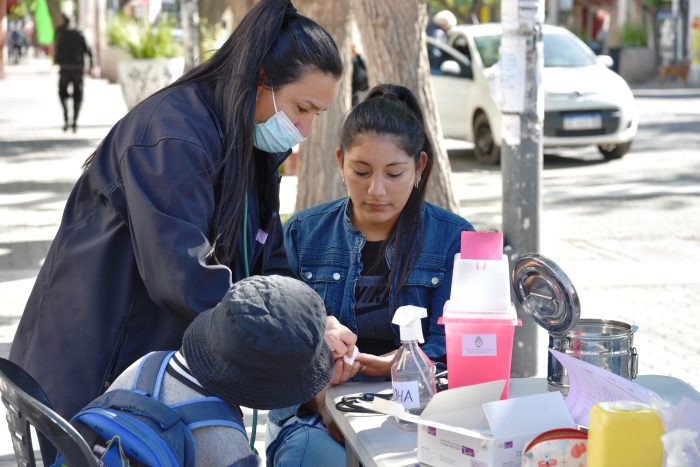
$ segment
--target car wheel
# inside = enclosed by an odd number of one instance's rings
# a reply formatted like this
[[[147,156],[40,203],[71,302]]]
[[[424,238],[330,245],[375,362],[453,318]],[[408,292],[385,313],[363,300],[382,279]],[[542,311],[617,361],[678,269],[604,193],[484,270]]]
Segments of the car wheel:
[[[500,160],[500,148],[494,140],[493,134],[486,114],[481,113],[474,119],[474,154],[477,161],[484,164],[497,165]]]
[[[606,160],[619,159],[626,155],[630,151],[632,142],[630,141],[625,143],[619,144],[598,145],[599,151],[603,156]]]

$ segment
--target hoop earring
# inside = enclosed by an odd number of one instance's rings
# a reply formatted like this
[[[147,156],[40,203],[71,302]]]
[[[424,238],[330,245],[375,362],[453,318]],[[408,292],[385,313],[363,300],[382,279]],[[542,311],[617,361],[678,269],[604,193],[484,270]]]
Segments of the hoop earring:
[[[417,190],[419,188],[419,184],[421,179],[420,176],[417,176],[416,181],[414,185],[414,186]]]

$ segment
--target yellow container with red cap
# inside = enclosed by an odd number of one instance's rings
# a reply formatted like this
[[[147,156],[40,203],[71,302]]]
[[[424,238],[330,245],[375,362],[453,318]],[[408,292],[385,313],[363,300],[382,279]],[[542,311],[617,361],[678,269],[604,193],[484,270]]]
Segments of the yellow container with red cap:
[[[587,453],[587,467],[661,467],[663,462],[663,445],[660,437],[664,434],[663,424],[658,412],[650,405],[632,401],[617,401],[613,402],[602,402],[593,406],[589,415],[589,427]]]

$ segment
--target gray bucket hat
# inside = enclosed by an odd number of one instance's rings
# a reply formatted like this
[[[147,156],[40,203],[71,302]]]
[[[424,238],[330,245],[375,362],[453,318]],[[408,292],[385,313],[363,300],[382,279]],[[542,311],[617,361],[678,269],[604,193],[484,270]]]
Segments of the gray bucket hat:
[[[196,317],[186,331],[183,340],[183,349],[189,368],[202,385],[213,394],[231,404],[260,409],[271,409],[287,407],[310,400],[328,384],[334,371],[333,355],[324,340],[326,314],[323,301],[310,287],[295,279],[275,275],[250,277],[234,284],[219,304]]]

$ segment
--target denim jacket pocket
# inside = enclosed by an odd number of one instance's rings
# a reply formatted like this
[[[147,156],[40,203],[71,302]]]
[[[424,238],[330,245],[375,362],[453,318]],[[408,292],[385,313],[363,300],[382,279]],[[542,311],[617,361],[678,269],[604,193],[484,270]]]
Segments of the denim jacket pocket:
[[[348,268],[347,264],[342,265],[338,264],[326,264],[322,265],[306,264],[302,262],[300,267],[299,276],[304,282],[315,290],[320,295],[324,302],[328,314],[337,316],[340,311],[340,306]]]
[[[402,296],[402,302],[406,304],[411,304],[424,307],[428,307],[429,303],[429,291],[435,289],[443,284],[446,275],[444,255],[432,254],[423,252],[412,268],[407,278]]]

